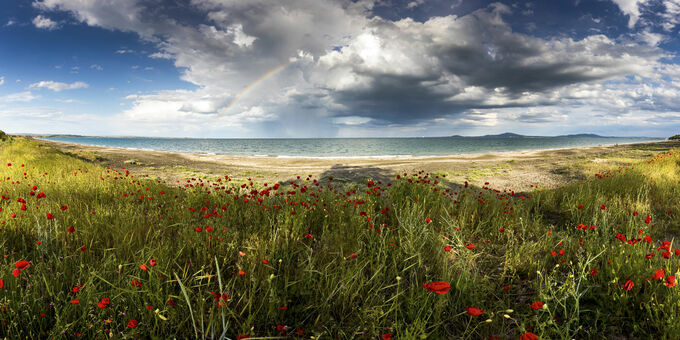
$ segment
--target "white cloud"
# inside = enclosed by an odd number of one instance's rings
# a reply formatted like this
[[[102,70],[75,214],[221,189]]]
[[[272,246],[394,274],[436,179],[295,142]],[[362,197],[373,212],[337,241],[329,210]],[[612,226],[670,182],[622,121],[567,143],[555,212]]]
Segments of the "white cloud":
[[[35,26],[35,27],[43,29],[52,30],[59,28],[59,24],[56,22],[48,18],[41,15],[37,15],[32,21],[32,22]]]
[[[29,91],[25,91],[23,92],[13,93],[2,96],[0,96],[0,103],[3,102],[28,102],[38,98],[38,96],[36,96]]]
[[[46,88],[58,92],[65,90],[69,90],[85,88],[89,86],[87,83],[81,82],[75,82],[70,84],[61,82],[49,81],[41,81],[30,85],[29,88]]]
[[[90,68],[97,71],[102,71],[104,68],[100,65],[96,64],[92,64],[91,66],[90,64]]]
[[[3,85],[5,81],[4,78],[5,77],[0,76],[0,85]]]
[[[115,52],[117,54],[128,54],[133,53],[136,51],[129,49],[120,49]]]
[[[17,24],[17,22],[12,19],[9,19],[5,25],[3,26],[7,27]]]

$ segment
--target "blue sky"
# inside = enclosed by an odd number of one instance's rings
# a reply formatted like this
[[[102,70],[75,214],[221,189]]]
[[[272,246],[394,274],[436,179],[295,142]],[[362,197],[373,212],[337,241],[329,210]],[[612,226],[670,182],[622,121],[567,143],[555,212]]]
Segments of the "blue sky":
[[[0,1],[0,128],[11,133],[47,133],[195,137],[323,137],[480,135],[507,131],[533,135],[584,133],[624,136],[669,136],[680,132],[680,0],[459,1],[317,0],[207,0],[159,1],[57,0],[25,1]]]

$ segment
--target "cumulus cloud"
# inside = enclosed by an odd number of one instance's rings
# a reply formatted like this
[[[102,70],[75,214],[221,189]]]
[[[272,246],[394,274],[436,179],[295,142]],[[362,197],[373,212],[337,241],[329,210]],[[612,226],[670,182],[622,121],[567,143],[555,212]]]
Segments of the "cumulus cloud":
[[[39,81],[41,82],[34,83],[29,86],[29,88],[46,88],[56,92],[59,92],[65,90],[69,90],[85,88],[89,86],[87,83],[81,82],[67,83],[51,81]]]
[[[4,78],[5,77],[0,76],[0,85],[3,85],[5,81]]]
[[[90,64],[90,68],[97,71],[102,71],[103,69],[104,68],[100,65],[96,64],[92,64],[91,66]]]
[[[32,21],[35,27],[42,29],[53,30],[59,28],[59,24],[56,22],[42,15],[37,15]]]

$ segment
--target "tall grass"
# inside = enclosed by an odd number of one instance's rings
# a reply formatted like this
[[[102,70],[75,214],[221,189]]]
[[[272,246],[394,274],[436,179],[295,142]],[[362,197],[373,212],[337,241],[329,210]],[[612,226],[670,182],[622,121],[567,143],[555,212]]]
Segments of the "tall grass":
[[[327,178],[295,178],[283,183],[233,183],[227,175],[169,183],[81,160],[37,142],[15,137],[0,144],[0,245],[4,252],[0,268],[0,337],[18,338],[127,337],[185,338],[290,337],[374,338],[392,333],[395,338],[476,338],[493,336],[515,338],[527,332],[549,339],[619,336],[673,338],[680,330],[678,315],[680,296],[668,279],[679,269],[674,237],[680,230],[680,158],[674,150],[640,163],[591,175],[589,179],[557,189],[514,194],[449,182],[445,177],[422,173],[396,175],[390,184],[377,182],[337,183]],[[443,295],[428,291],[422,284],[445,280],[452,288]],[[31,264],[13,277],[16,262],[26,260]],[[483,315],[468,315],[467,306],[483,309]],[[665,272],[661,279],[650,278],[663,267]],[[530,307],[535,301],[544,305],[537,309]]]

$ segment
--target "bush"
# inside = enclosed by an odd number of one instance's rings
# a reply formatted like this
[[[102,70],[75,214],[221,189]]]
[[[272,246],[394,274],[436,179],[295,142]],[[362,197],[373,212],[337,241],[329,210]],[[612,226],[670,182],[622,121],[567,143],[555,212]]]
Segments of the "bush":
[[[676,135],[675,135],[668,138],[668,140],[680,140],[680,134]]]
[[[0,130],[0,140],[1,140],[5,141],[4,140],[8,139],[8,136],[4,131]]]

